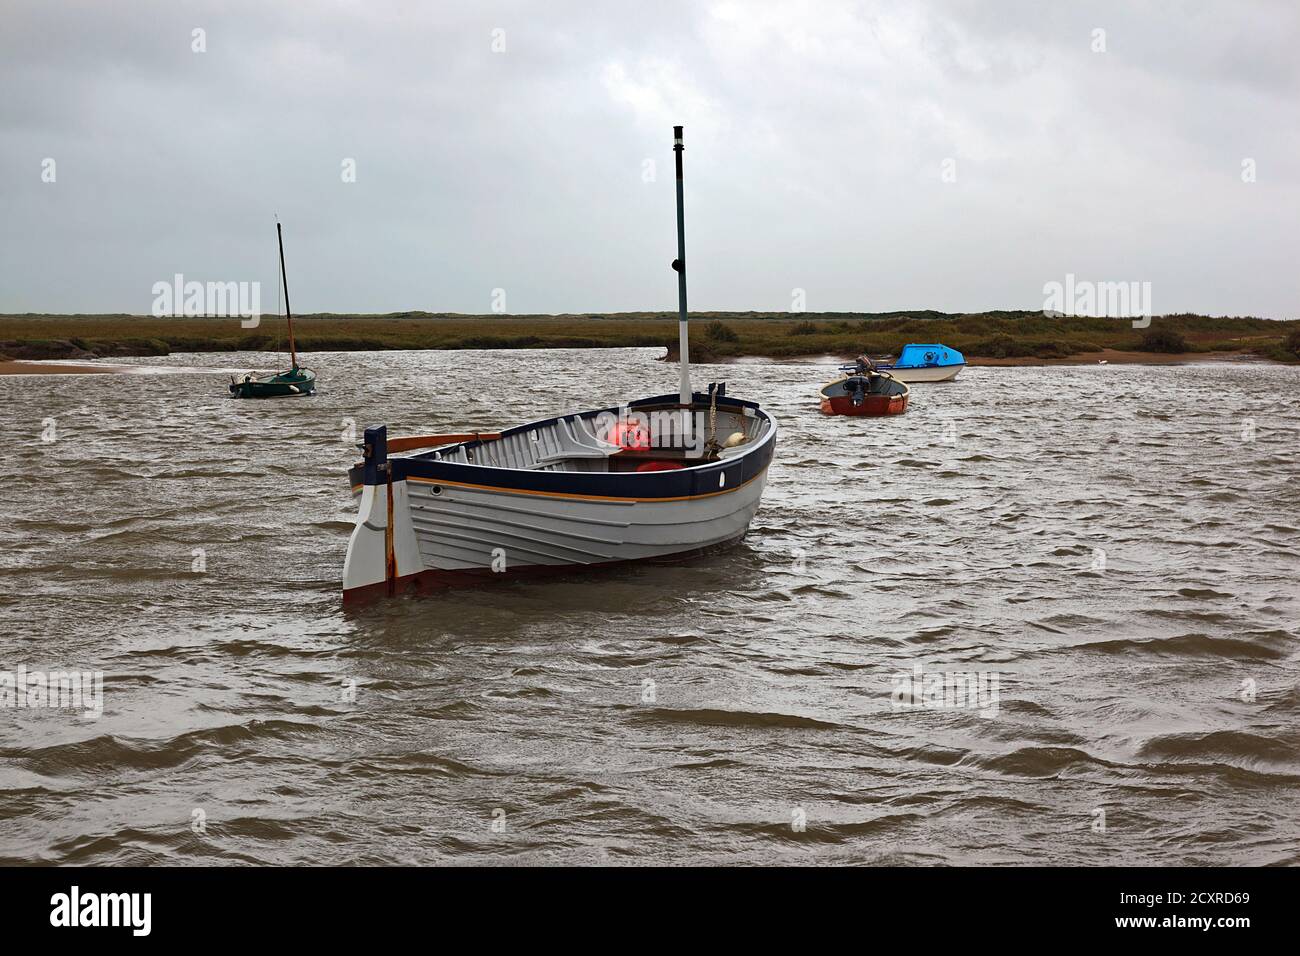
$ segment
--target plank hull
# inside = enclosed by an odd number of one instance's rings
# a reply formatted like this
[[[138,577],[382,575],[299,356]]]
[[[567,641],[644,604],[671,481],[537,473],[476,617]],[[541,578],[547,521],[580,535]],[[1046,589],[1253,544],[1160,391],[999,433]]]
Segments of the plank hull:
[[[730,494],[689,502],[549,500],[538,501],[536,496],[410,480],[394,485],[395,527],[407,544],[395,582],[395,591],[426,590],[522,576],[559,573],[650,560],[681,560],[723,549],[740,541],[757,511],[766,479],[766,471]],[[382,576],[368,582],[363,568],[352,566],[352,547],[344,574],[345,600],[385,594],[388,585]],[[366,511],[365,495],[373,495],[372,506],[386,511],[386,486],[371,486],[363,492],[362,512]]]
[[[965,366],[964,364],[946,366],[930,366],[906,368],[881,367],[881,371],[887,371],[895,380],[906,383],[942,382],[954,380]]]
[[[250,374],[237,381],[232,381],[229,387],[232,396],[240,398],[263,398],[286,397],[312,394],[315,389],[316,376],[314,372],[308,369],[298,369],[256,379]]]

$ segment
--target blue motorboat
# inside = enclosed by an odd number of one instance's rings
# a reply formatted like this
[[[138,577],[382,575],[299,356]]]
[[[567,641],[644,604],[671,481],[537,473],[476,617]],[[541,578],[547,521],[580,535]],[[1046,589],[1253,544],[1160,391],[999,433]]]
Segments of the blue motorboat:
[[[965,366],[965,359],[961,352],[941,344],[920,344],[913,343],[905,345],[895,360],[874,363],[877,370],[889,373],[896,380],[907,383],[948,381],[954,379]]]

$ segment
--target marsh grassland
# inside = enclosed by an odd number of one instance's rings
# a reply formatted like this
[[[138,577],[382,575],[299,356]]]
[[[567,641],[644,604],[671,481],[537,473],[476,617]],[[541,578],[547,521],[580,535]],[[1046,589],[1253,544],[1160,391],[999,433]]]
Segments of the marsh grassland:
[[[1281,361],[1300,361],[1300,321],[1282,322],[1252,317],[1158,316],[1145,328],[1135,328],[1132,320],[1077,316],[1049,317],[1039,312],[1005,311],[965,314],[919,311],[878,313],[801,313],[711,312],[691,314],[693,357],[702,362],[742,358],[895,353],[906,342],[943,342],[974,359],[1048,361],[1087,356],[1109,350],[1156,355],[1222,353]],[[618,347],[663,347],[675,351],[676,314],[660,312],[551,315],[472,315],[448,313],[406,312],[380,315],[312,314],[294,317],[300,351],[335,351]],[[171,352],[274,351],[284,348],[284,325],[276,316],[264,315],[256,328],[244,328],[236,317],[159,318],[152,315],[0,315],[0,355],[22,359],[165,355]]]

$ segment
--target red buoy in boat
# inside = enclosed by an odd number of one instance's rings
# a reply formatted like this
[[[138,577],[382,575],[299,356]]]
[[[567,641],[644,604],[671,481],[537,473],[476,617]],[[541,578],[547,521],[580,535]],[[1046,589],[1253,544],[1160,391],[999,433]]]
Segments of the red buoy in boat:
[[[623,421],[615,425],[609,433],[608,442],[629,450],[648,450],[650,446],[650,435],[648,430],[642,423],[631,421]]]
[[[679,469],[685,467],[682,463],[674,461],[660,460],[645,461],[636,467],[636,472],[652,472]]]

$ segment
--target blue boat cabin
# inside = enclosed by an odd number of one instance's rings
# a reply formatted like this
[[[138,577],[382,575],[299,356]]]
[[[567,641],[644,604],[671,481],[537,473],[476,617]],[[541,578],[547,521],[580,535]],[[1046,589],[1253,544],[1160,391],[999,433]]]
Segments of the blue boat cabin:
[[[959,351],[940,344],[906,344],[891,366],[895,368],[945,367],[964,364],[964,356]]]

